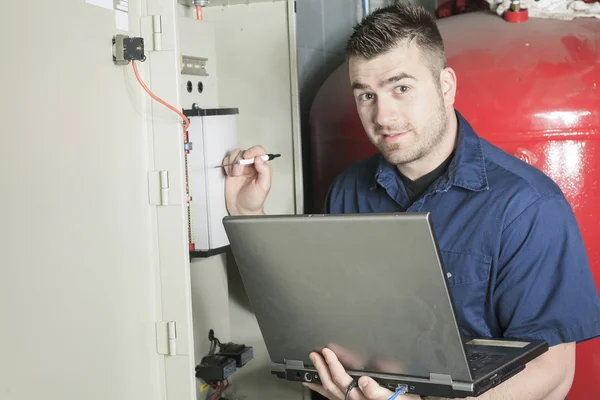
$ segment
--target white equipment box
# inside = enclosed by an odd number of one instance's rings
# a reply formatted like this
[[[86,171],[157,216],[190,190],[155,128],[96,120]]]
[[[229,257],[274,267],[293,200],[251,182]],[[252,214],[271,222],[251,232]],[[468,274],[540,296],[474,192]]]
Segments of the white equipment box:
[[[222,223],[222,218],[228,214],[225,199],[225,173],[221,165],[225,156],[231,151],[238,147],[237,108],[220,108],[218,109],[202,109],[186,110],[185,114],[190,120],[190,126],[188,132],[188,139],[190,143],[186,166],[189,197],[189,223],[190,255],[197,257],[207,257],[224,252],[230,245]]]

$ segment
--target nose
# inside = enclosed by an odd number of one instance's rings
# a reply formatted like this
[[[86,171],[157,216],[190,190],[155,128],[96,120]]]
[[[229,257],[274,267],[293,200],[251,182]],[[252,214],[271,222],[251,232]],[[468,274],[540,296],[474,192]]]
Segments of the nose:
[[[382,96],[377,99],[374,120],[375,123],[383,127],[396,125],[398,121],[398,114],[399,114],[393,99]]]

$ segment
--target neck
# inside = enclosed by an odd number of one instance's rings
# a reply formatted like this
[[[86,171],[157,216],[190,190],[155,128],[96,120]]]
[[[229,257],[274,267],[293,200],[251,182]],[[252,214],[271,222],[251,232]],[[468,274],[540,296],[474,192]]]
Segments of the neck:
[[[451,154],[455,147],[458,134],[458,124],[456,115],[453,109],[448,113],[449,118],[447,130],[444,134],[442,139],[432,151],[425,156],[419,159],[409,163],[397,165],[398,170],[406,177],[414,181],[418,179],[432,171],[445,161]]]

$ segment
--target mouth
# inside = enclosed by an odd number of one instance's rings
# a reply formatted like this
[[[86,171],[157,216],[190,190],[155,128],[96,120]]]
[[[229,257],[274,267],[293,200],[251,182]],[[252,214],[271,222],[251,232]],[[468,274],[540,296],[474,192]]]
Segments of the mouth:
[[[382,133],[383,139],[386,143],[392,143],[396,141],[405,136],[408,132],[401,132],[397,133],[393,133],[383,134]]]

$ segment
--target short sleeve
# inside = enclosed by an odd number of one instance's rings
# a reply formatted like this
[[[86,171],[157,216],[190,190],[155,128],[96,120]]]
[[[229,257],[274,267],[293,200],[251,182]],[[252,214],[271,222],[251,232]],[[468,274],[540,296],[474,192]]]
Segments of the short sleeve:
[[[323,214],[336,214],[341,213],[341,207],[339,203],[334,202],[335,199],[339,198],[340,187],[339,182],[340,178],[338,175],[334,180],[329,187],[326,196],[323,208]]]
[[[325,214],[330,214],[331,212],[331,200],[333,184],[328,189],[323,207],[323,209],[322,213]]]
[[[600,299],[590,269],[585,247],[572,209],[562,194],[553,194],[540,198],[528,207],[504,228],[502,234],[497,273],[493,297],[499,321],[507,338],[540,339],[547,341],[550,346],[562,343],[580,342],[600,335]]]

